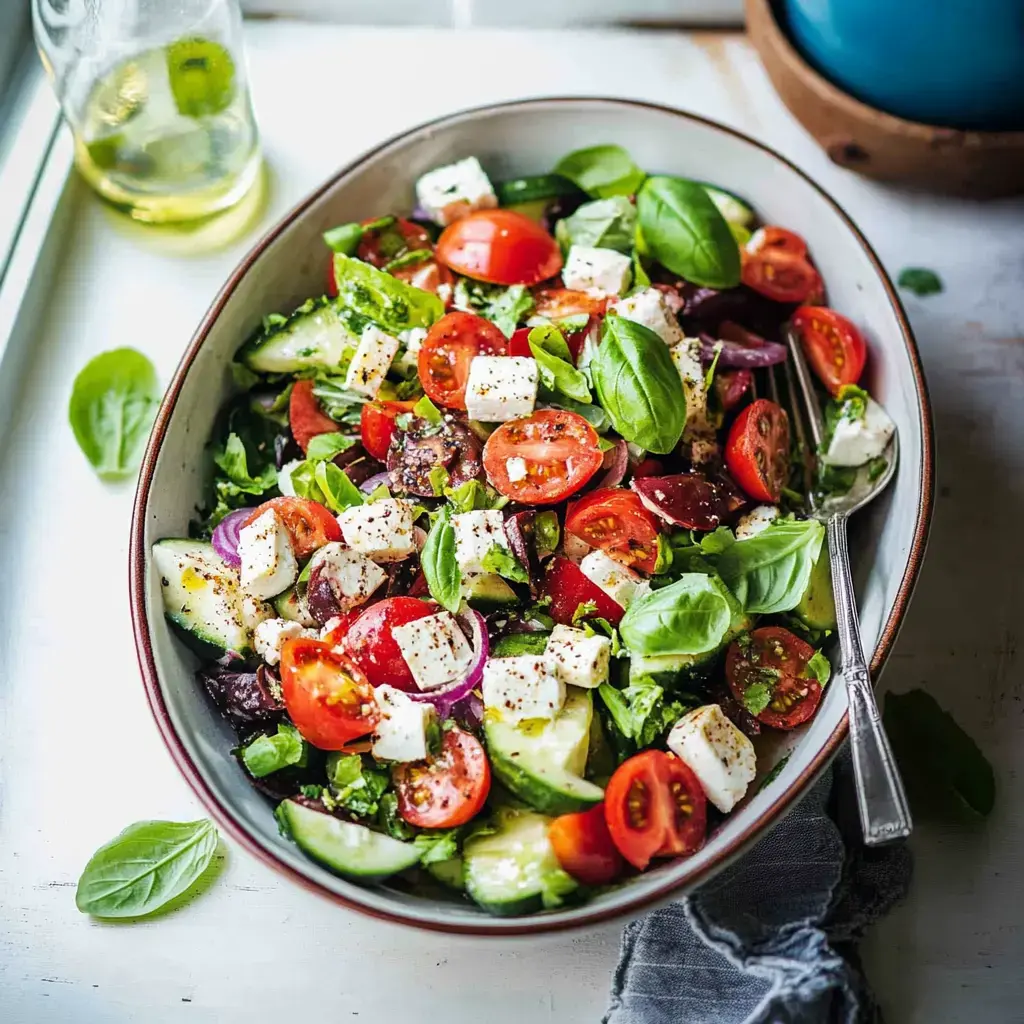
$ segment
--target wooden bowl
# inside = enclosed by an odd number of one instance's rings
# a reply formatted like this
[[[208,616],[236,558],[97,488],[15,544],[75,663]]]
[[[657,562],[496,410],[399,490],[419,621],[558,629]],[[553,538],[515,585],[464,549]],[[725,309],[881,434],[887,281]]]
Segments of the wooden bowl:
[[[871,107],[838,88],[808,64],[794,46],[781,25],[772,0],[745,0],[747,30],[772,82],[784,104],[838,165],[874,179],[897,182],[941,193],[990,199],[1024,192],[1024,132],[990,132],[964,131],[908,121]]]

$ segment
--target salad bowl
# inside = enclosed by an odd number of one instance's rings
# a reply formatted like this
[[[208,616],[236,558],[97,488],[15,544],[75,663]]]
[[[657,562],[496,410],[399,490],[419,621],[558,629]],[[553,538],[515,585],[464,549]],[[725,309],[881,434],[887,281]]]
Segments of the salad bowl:
[[[644,168],[710,182],[746,199],[766,223],[786,224],[805,237],[834,304],[855,319],[867,338],[871,354],[866,380],[899,431],[901,455],[891,487],[856,521],[850,544],[859,599],[862,633],[876,677],[896,638],[922,563],[932,506],[933,456],[930,409],[918,352],[894,288],[864,238],[837,204],[798,169],[770,149],[723,126],[674,109],[625,100],[554,98],[497,105],[454,114],[396,136],[344,168],[299,204],[252,249],[230,277],[196,331],[159,410],[142,467],[133,516],[130,556],[131,608],[140,665],[151,708],[169,751],[194,791],[226,833],[283,875],[341,905],[402,924],[445,932],[502,936],[564,930],[637,913],[704,883],[768,830],[801,796],[838,750],[847,732],[846,693],[841,685],[828,686],[817,715],[801,730],[778,734],[758,750],[761,779],[750,796],[710,834],[704,847],[687,859],[667,862],[595,895],[589,902],[519,918],[493,918],[464,900],[415,893],[394,883],[363,888],[320,867],[279,834],[271,806],[248,782],[227,752],[234,744],[232,731],[207,700],[194,678],[197,661],[175,637],[164,617],[160,575],[151,565],[153,542],[181,534],[204,497],[209,461],[206,444],[219,410],[234,387],[230,364],[236,352],[268,314],[291,310],[324,287],[323,232],[381,211],[413,209],[415,179],[434,167],[474,154],[499,179],[543,172],[568,150],[604,142],[620,143]]]

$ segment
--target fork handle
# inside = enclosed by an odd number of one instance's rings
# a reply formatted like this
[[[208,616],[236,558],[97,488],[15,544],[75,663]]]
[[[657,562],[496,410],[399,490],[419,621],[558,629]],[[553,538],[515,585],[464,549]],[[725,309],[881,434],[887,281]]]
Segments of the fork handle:
[[[826,524],[841,655],[841,671],[847,686],[851,743],[859,811],[865,843],[872,846],[908,836],[912,829],[912,821],[902,781],[880,717],[863,651],[856,600],[849,560],[847,540],[847,513],[833,514]]]

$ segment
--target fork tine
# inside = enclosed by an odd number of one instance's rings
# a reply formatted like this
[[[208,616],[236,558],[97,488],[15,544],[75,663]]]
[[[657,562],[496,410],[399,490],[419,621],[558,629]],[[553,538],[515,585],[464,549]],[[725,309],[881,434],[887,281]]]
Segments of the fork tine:
[[[788,359],[783,365],[785,374],[788,405],[801,454],[801,461],[803,466],[804,488],[805,493],[809,496],[813,493],[817,453],[809,446],[804,424],[805,413],[803,409],[798,406],[797,387],[792,368]]]
[[[799,341],[792,327],[788,326],[782,330],[789,348],[792,362],[803,399],[803,405],[814,444],[815,451],[820,447],[823,434],[823,419],[821,409]]]
[[[776,379],[774,366],[768,366],[768,385],[769,395],[772,401],[777,405],[781,405],[779,394],[778,384]]]

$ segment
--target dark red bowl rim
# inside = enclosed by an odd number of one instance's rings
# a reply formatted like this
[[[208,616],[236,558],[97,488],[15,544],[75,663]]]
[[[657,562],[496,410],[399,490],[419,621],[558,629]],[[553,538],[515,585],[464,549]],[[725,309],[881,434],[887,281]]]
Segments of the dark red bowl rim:
[[[397,134],[354,159],[301,201],[261,238],[237,266],[205,314],[181,360],[157,414],[142,465],[132,513],[129,560],[130,606],[138,660],[150,707],[168,751],[189,785],[220,827],[259,860],[305,888],[347,908],[380,919],[432,931],[472,935],[514,936],[576,929],[627,916],[664,901],[682,889],[693,888],[750,845],[772,821],[793,805],[837,752],[849,729],[846,715],[792,785],[706,865],[688,877],[673,879],[613,909],[583,905],[573,917],[553,920],[543,915],[498,923],[482,917],[479,924],[426,921],[400,912],[375,909],[341,895],[302,874],[254,838],[207,784],[177,734],[161,692],[146,615],[146,552],[144,544],[146,510],[159,453],[183,383],[208,333],[235,288],[268,245],[339,180],[376,153],[409,136],[468,115],[492,113],[524,107],[572,104],[616,105],[663,112],[723,132],[774,157],[809,184],[827,201],[861,244],[883,284],[902,333],[912,367],[920,410],[922,493],[912,547],[891,614],[884,625],[870,663],[875,676],[886,662],[904,617],[924,558],[934,499],[934,440],[929,396],[918,349],[901,302],[881,262],[857,226],[836,201],[796,165],[770,147],[728,126],[677,108],[649,102],[608,97],[559,96],[491,104],[450,113]]]

